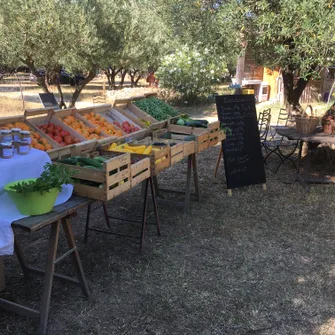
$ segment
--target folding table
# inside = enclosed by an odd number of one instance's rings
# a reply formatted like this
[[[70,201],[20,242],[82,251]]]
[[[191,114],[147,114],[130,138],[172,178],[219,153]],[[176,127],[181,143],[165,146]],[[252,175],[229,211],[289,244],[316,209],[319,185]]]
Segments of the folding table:
[[[38,334],[46,334],[50,303],[53,280],[54,277],[61,279],[81,287],[82,293],[88,298],[90,294],[73,234],[70,222],[70,218],[78,209],[88,206],[92,201],[88,199],[73,196],[70,200],[54,208],[52,212],[43,215],[27,217],[11,223],[14,230],[14,248],[23,272],[26,277],[31,273],[44,274],[44,284],[40,310],[36,310],[5,299],[0,298],[0,308],[25,316],[39,319]],[[50,225],[50,231],[48,243],[47,263],[44,270],[27,264],[15,230],[20,229],[30,232],[36,232]],[[55,272],[55,265],[71,253],[77,274],[77,279],[61,274]],[[69,250],[57,258],[57,252],[60,229],[61,225],[63,227]]]

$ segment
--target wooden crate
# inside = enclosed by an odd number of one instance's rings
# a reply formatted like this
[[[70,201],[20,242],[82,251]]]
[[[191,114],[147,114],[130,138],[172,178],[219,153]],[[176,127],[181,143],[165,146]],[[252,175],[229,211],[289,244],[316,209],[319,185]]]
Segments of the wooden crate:
[[[162,146],[158,145],[153,145],[154,141],[150,138],[148,136],[147,138],[129,143],[130,147],[132,143],[135,145],[139,145],[143,144],[149,146],[147,145],[152,145],[154,149],[159,149],[159,151],[153,150],[152,150],[151,154],[147,155],[141,154],[130,154],[134,157],[139,157],[144,156],[150,158],[151,172],[152,175],[156,175],[160,172],[167,168],[171,165],[171,150],[169,146],[167,145]]]
[[[167,124],[167,120],[161,121],[159,121],[154,118],[153,117],[142,110],[134,104],[130,102],[126,103],[128,104],[117,104],[126,112],[136,118],[151,122],[150,129],[152,131],[158,130],[164,128]],[[144,122],[138,121],[141,122],[143,126],[145,126]]]
[[[215,145],[219,142],[220,124],[220,122],[219,121],[216,121],[208,123],[207,128],[209,131],[209,147],[211,147]]]
[[[48,143],[52,146],[52,149],[46,151],[49,153],[55,150],[60,147],[57,142],[50,138],[43,132],[39,129],[33,126],[26,120],[25,116],[14,116],[12,117],[6,117],[0,118],[0,128],[6,125],[6,124],[10,124],[15,125],[15,123],[20,122],[24,123],[28,128],[29,126],[30,131],[37,133],[40,137],[46,139]],[[32,134],[32,138],[34,137]]]
[[[76,182],[74,185],[74,192],[80,196],[102,201],[108,201],[120,194],[130,189],[131,185],[130,170],[130,153],[110,153],[111,158],[104,162],[102,170],[91,169],[83,167],[68,165],[67,164],[54,162],[54,164],[63,164],[72,169],[78,171],[73,177],[76,181],[80,180],[80,183]]]
[[[95,150],[98,146],[98,141],[96,140],[90,140],[84,142],[75,144],[53,150],[50,152],[48,152],[49,156],[50,156],[51,160],[56,160],[69,157],[75,156],[79,156],[87,154]]]
[[[108,117],[106,117],[105,113],[109,111],[112,107],[112,105],[110,104],[102,104],[98,106],[93,106],[82,108],[76,110],[78,114],[85,118],[85,120],[86,120],[91,123],[91,122],[84,117],[86,113],[87,114],[93,112],[100,115],[110,124],[116,129],[114,130],[119,130],[122,134],[122,136],[115,135],[113,136],[107,134],[108,137],[122,138],[127,134],[121,129],[113,124],[113,120],[112,120]],[[103,141],[103,139],[100,140]]]
[[[161,135],[163,135],[163,131],[167,133],[167,131],[171,133],[171,139],[184,141],[186,142],[191,141],[195,141],[195,152],[198,153],[203,151],[209,148],[209,140],[210,136],[208,130],[203,128],[195,128],[176,125],[172,124],[168,124],[166,129],[162,130]],[[193,138],[195,139],[190,139],[190,137]]]
[[[92,111],[99,114],[106,119],[106,121],[113,125],[116,129],[120,129],[122,131],[123,137],[127,138],[131,138],[132,140],[139,139],[143,138],[149,134],[149,131],[143,127],[143,126],[140,122],[129,117],[125,114],[121,108],[117,107],[113,107],[109,104],[105,104],[100,106],[81,108],[76,111],[80,114],[83,115]],[[122,122],[127,121],[135,126],[140,128],[138,131],[128,134],[118,127],[119,126],[114,125],[114,120],[122,124]]]
[[[70,127],[57,118],[53,109],[47,108],[41,109],[29,109],[25,111],[25,116],[28,123],[32,128],[37,130],[44,134],[48,141],[56,143],[58,147],[63,147],[60,145],[45,133],[37,127],[48,123],[52,123],[56,125],[61,127],[64,131],[68,131],[73,138],[80,142],[86,141],[86,138],[78,133]]]
[[[138,161],[131,164],[131,187],[134,187],[143,181],[151,176],[151,166],[150,159],[148,158],[142,158],[144,159],[139,159]]]
[[[153,148],[160,150],[152,150],[151,154],[146,154],[130,153],[132,158],[133,159],[146,158],[150,159],[150,163],[151,175],[156,175],[163,170],[169,167],[171,163],[171,151],[169,146],[164,144],[164,146],[153,146]],[[153,142],[150,137],[145,139],[131,142],[128,143],[128,145],[151,145],[154,143]],[[103,151],[108,151],[110,144],[105,144],[102,148]],[[124,143],[118,143],[119,145]],[[120,152],[117,149],[116,152]]]
[[[146,137],[149,133],[148,129],[144,127],[143,126],[140,122],[129,117],[124,112],[119,106],[114,106],[114,107],[108,110],[109,111],[101,112],[101,113],[105,118],[111,122],[117,121],[120,125],[121,124],[126,121],[130,124],[134,126],[139,128],[140,129],[136,131],[128,134],[124,132],[124,137],[126,138],[130,138],[134,140],[139,139]]]
[[[82,121],[87,128],[91,128],[95,129],[98,127],[83,117],[78,113],[76,108],[70,108],[68,109],[57,111],[56,110],[54,116],[64,124],[63,119],[68,116],[72,116],[76,119]],[[108,137],[112,137],[105,133],[106,132],[101,131],[100,136],[99,134],[100,138],[96,140],[102,140]],[[83,137],[85,141],[89,140],[85,138],[85,137],[78,133],[81,137]],[[75,129],[74,130],[71,126],[67,126],[70,128],[77,133]]]
[[[151,173],[150,164],[150,159],[142,156],[134,157],[133,158],[131,153],[130,170],[130,186],[131,188],[136,186],[137,185],[141,182],[150,177]],[[97,152],[93,152],[93,155],[98,154],[105,157],[111,157],[115,156],[115,152],[111,151],[107,151],[100,148]]]
[[[172,157],[176,155],[176,153],[180,150],[176,149],[175,151],[172,149],[174,145],[178,144],[182,144],[183,148],[183,156],[182,158],[188,157],[190,154],[194,154],[196,151],[196,142],[192,140],[185,140],[186,136],[187,135],[171,135],[174,137],[170,139],[165,139],[164,134],[165,134],[169,133],[167,129],[162,129],[153,133],[153,137],[154,141],[163,141],[169,144],[171,148],[171,160],[171,165],[176,162],[180,160],[176,157],[175,159],[172,159]],[[175,153],[172,152],[174,151]]]

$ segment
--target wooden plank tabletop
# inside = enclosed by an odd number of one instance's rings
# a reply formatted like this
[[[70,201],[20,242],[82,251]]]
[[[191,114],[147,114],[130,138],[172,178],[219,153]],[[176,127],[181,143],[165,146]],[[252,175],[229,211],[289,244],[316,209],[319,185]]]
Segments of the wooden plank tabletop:
[[[291,140],[301,140],[307,142],[320,143],[335,144],[335,135],[332,135],[324,133],[321,128],[317,128],[315,132],[309,135],[302,134],[298,132],[295,128],[287,127],[276,127],[276,132],[280,135],[284,136]]]
[[[54,207],[52,211],[44,215],[30,216],[13,222],[12,225],[13,228],[19,228],[27,230],[33,232],[38,230],[71,214],[75,213],[78,209],[88,205],[89,203],[93,202],[93,200],[76,196],[72,196],[68,201],[58,206]]]

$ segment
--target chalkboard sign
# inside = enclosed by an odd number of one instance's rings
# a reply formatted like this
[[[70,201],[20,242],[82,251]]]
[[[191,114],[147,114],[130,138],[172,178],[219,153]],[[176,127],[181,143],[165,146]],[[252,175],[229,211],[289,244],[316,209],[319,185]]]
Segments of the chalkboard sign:
[[[226,176],[227,188],[230,189],[256,184],[265,184],[266,182],[263,159],[261,149],[254,95],[225,95],[223,96],[216,96],[216,102],[218,117],[222,127],[226,129],[226,140],[222,142]]]
[[[49,108],[47,107],[51,107],[55,109],[60,109],[58,103],[55,98],[54,94],[52,93],[39,93],[40,100],[44,107]]]

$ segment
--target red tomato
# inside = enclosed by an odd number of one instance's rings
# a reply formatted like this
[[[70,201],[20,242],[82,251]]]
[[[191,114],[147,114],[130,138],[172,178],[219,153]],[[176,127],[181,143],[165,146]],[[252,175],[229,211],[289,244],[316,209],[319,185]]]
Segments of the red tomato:
[[[56,135],[55,137],[54,135],[54,140],[58,142],[59,143],[61,143],[63,140],[61,137]]]

